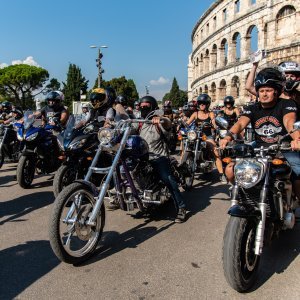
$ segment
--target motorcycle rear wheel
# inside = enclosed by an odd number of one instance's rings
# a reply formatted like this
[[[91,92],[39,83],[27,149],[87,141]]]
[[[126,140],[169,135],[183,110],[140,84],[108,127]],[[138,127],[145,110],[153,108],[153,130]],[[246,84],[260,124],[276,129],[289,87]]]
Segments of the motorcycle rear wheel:
[[[69,165],[61,165],[57,171],[56,171],[53,182],[53,190],[55,198],[56,198],[61,191],[67,186],[75,181],[77,177],[77,172],[75,166],[73,167]]]
[[[31,185],[34,178],[36,165],[36,161],[35,157],[31,156],[21,156],[18,163],[17,168],[17,181],[20,186],[21,187],[25,189],[30,188]]]
[[[231,216],[225,230],[223,242],[223,268],[225,277],[230,286],[235,290],[239,292],[246,292],[254,285],[257,279],[260,260],[260,256],[255,255],[254,251],[255,245],[255,239],[257,223],[253,219],[240,218]]]
[[[49,236],[51,246],[56,256],[63,262],[71,264],[80,264],[92,256],[102,236],[103,229],[105,224],[105,209],[103,204],[101,208],[100,213],[97,217],[95,226],[85,225],[95,205],[95,200],[92,191],[85,185],[81,183],[75,182],[65,188],[58,196],[55,200],[49,224]],[[81,204],[76,203],[81,196]],[[69,212],[70,216],[66,219]]]

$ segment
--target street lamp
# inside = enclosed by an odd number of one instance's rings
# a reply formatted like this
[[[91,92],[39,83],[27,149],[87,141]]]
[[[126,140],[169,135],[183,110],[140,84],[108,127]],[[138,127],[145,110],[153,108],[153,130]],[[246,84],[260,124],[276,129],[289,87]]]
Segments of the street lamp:
[[[96,65],[98,68],[98,88],[100,88],[101,84],[102,77],[102,73],[104,73],[104,69],[103,71],[102,66],[101,60],[103,56],[103,54],[101,52],[101,48],[108,48],[107,46],[103,45],[104,46],[99,46],[91,45],[90,48],[97,48],[98,50],[98,58],[96,60],[97,64]]]
[[[146,91],[146,95],[149,95],[149,87],[151,86],[145,86]]]

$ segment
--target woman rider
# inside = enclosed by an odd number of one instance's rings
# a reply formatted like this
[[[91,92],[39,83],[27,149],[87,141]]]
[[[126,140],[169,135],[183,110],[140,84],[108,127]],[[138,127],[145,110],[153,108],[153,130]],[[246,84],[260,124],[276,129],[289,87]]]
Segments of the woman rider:
[[[224,109],[218,114],[222,117],[229,123],[229,130],[236,122],[240,114],[238,108],[234,107],[235,100],[234,99],[232,96],[226,96],[224,99]]]
[[[203,128],[203,132],[207,137],[206,141],[209,148],[213,153],[215,157],[216,161],[216,166],[219,173],[220,180],[223,181],[225,180],[225,176],[223,172],[222,162],[217,149],[216,148],[217,146],[214,140],[212,129],[212,127],[216,128],[215,120],[215,116],[213,112],[208,109],[211,103],[211,99],[209,95],[205,94],[200,94],[197,99],[198,111],[194,112],[187,122],[187,125],[190,125],[194,121],[197,127],[201,125],[203,122],[211,124],[213,126],[208,126]]]

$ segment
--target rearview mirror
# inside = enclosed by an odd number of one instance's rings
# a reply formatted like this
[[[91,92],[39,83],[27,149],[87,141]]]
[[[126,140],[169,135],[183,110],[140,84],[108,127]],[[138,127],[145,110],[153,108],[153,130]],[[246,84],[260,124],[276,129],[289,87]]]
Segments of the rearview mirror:
[[[300,121],[296,122],[295,122],[293,126],[293,130],[296,130],[294,131],[299,130],[300,130]]]
[[[224,129],[228,129],[229,125],[228,121],[223,118],[219,116],[218,115],[215,119],[216,124],[220,127]]]

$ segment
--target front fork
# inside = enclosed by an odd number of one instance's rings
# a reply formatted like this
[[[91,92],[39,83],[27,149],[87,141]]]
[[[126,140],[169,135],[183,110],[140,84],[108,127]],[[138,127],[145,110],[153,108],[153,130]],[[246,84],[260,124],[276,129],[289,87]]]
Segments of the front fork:
[[[2,149],[7,133],[7,131],[8,131],[5,127],[5,131],[2,139],[0,143],[0,151],[1,153]]]

